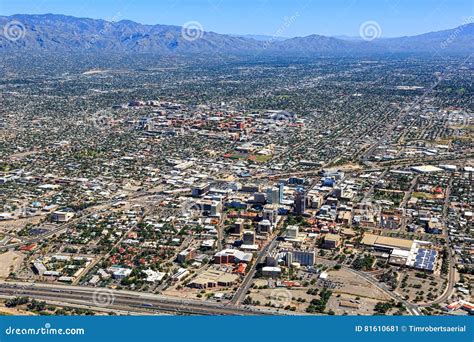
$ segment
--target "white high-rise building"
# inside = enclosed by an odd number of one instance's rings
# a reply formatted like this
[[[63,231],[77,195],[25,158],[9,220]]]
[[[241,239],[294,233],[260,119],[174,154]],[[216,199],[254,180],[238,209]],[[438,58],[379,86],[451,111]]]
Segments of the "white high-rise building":
[[[286,237],[290,239],[297,239],[298,237],[299,231],[299,227],[297,226],[291,225],[287,227],[286,233]]]

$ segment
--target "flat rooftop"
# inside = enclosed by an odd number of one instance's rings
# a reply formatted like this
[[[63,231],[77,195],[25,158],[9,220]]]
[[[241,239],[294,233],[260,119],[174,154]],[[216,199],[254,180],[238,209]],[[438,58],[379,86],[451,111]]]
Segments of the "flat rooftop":
[[[365,234],[361,242],[361,243],[368,246],[376,246],[392,248],[397,248],[406,250],[410,250],[414,242],[413,240],[402,239],[398,238],[388,237],[371,234]]]

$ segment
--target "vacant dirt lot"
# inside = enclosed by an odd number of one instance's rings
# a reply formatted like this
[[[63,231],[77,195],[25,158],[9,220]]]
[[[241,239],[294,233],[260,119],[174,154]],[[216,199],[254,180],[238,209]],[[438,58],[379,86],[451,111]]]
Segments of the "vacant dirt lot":
[[[8,277],[11,272],[14,272],[19,269],[25,257],[22,253],[13,251],[9,251],[0,255],[0,278],[4,278]]]

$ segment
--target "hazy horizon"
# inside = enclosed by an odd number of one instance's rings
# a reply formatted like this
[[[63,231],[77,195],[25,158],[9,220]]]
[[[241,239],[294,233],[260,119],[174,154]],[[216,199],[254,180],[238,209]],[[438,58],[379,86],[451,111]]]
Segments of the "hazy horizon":
[[[291,2],[262,0],[251,1],[247,0],[236,1],[228,0],[166,0],[155,3],[145,0],[104,0],[99,3],[88,0],[77,3],[72,3],[61,0],[3,0],[0,4],[0,15],[7,16],[17,14],[59,14],[111,21],[131,20],[143,24],[158,24],[182,26],[188,22],[199,22],[205,31],[211,31],[223,34],[278,36],[289,38],[314,34],[329,36],[338,36],[357,37],[361,26],[366,22],[376,22],[381,28],[381,37],[392,37],[409,36],[454,28],[464,24],[474,16],[474,2],[466,0],[455,0],[448,3],[442,0],[422,0],[414,3],[407,0],[385,1],[336,0],[329,3],[317,0],[300,0]]]

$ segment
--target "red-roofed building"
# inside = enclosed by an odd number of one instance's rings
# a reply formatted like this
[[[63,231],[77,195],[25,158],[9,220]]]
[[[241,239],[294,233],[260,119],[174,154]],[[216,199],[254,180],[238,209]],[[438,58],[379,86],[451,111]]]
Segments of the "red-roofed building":
[[[21,251],[30,251],[34,250],[37,246],[36,242],[31,244],[22,246],[18,249]]]

